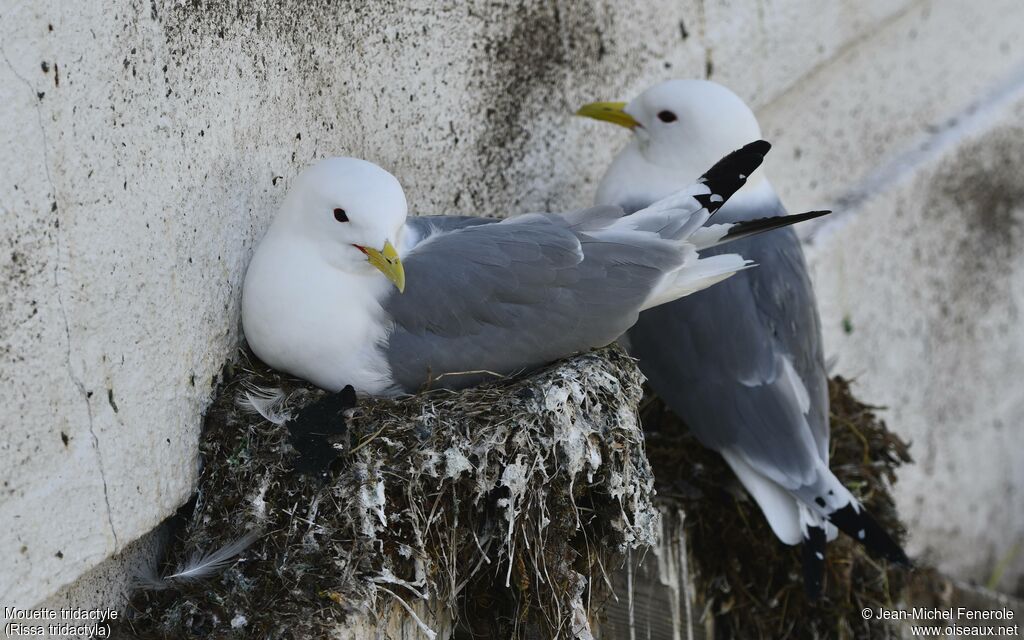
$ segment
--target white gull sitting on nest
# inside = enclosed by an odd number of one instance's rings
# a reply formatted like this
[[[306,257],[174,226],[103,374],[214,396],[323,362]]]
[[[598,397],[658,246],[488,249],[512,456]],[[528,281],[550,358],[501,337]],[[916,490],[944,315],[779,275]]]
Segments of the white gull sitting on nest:
[[[627,216],[618,206],[602,206],[563,214],[533,213],[499,221],[468,217],[438,216],[407,218],[407,200],[397,179],[375,164],[352,158],[331,158],[319,162],[297,176],[275,220],[256,250],[244,283],[242,314],[246,338],[255,354],[271,366],[334,392],[350,384],[359,392],[374,395],[412,394],[427,385],[458,389],[497,375],[513,375],[614,341],[635,323],[640,312],[710,286],[751,265],[737,253],[700,258],[697,251],[740,237],[815,216],[821,213],[779,217],[775,221],[704,226],[710,217],[759,166],[771,145],[759,140],[723,158],[697,182]]]

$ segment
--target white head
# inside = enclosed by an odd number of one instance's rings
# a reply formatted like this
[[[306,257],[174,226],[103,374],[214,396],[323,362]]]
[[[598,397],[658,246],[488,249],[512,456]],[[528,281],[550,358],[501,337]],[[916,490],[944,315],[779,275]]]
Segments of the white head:
[[[396,250],[407,215],[407,202],[401,185],[394,176],[373,163],[355,158],[335,157],[322,160],[305,170],[295,178],[270,232],[296,235],[312,245],[328,263],[339,269],[356,272],[371,272],[376,269],[384,273],[400,290],[404,289],[404,271]]]
[[[684,184],[693,181],[728,153],[762,137],[755,115],[738,96],[722,85],[704,80],[689,79],[662,82],[649,88],[629,103],[601,102],[589,104],[581,108],[576,114],[614,123],[632,130],[635,137],[631,147],[649,165],[672,172]]]

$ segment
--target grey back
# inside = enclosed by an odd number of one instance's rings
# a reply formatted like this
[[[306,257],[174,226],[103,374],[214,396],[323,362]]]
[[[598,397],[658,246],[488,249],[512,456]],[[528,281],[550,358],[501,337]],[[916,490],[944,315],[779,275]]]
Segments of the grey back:
[[[588,212],[575,212],[565,217],[547,214],[531,214],[496,223],[439,221],[455,231],[434,235],[405,255],[406,292],[389,296],[383,306],[395,323],[385,348],[393,376],[404,391],[416,392],[425,386],[459,388],[493,378],[493,374],[512,375],[585,350],[611,343],[634,323],[644,300],[666,271],[676,268],[683,261],[679,244],[650,233],[605,234],[602,229],[623,213],[618,208],[596,207]]]
[[[816,458],[828,460],[828,400],[819,317],[800,242],[791,228],[777,230],[702,252],[702,256],[735,251],[759,264],[719,284],[682,299],[645,311],[628,334],[630,345],[652,387],[687,424],[702,443],[714,449],[732,448],[740,452],[754,467],[785,486],[798,486],[812,476]],[[753,208],[729,202],[714,219],[715,223],[785,214],[777,200],[769,206]],[[808,391],[810,411],[805,418],[785,376],[782,356],[789,358]]]

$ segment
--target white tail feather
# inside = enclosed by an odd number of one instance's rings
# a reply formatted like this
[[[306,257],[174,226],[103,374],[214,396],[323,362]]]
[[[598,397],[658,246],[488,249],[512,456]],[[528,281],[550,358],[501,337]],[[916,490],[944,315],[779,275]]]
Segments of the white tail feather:
[[[757,265],[737,254],[723,254],[705,258],[701,258],[691,264],[687,264],[666,275],[660,284],[654,289],[641,309],[645,310],[684,297],[720,282],[740,271]]]
[[[784,543],[790,545],[799,544],[802,540],[802,532],[798,510],[798,503],[789,492],[773,481],[756,472],[742,457],[725,448],[721,453],[723,457],[760,508],[776,536]]]
[[[697,230],[691,235],[689,240],[699,250],[710,248],[718,245],[722,241],[729,230],[736,225],[724,222],[720,224],[709,224]]]
[[[804,532],[810,527],[820,528],[824,530],[826,537],[826,541],[830,542],[834,540],[838,537],[838,529],[833,525],[823,516],[813,511],[806,505],[801,502],[794,500],[797,506],[801,531]]]

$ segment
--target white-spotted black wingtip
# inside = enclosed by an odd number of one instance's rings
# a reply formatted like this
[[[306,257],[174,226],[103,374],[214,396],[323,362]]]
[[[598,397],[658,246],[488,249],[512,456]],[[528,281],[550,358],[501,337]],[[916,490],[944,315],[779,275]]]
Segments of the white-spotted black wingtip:
[[[710,194],[694,196],[710,213],[714,213],[720,207],[738,190],[744,185],[748,177],[760,166],[771,147],[769,142],[762,140],[758,140],[730,153],[720,160],[702,176],[700,181],[708,185]]]
[[[806,596],[810,602],[817,602],[821,597],[824,585],[825,565],[825,552],[827,540],[826,534],[823,528],[815,526],[804,527],[804,539],[801,551],[804,583]]]
[[[857,509],[852,502],[827,515],[828,520],[843,532],[851,537],[870,551],[890,561],[908,568],[912,568],[912,563],[900,545],[878,523],[863,507]]]

